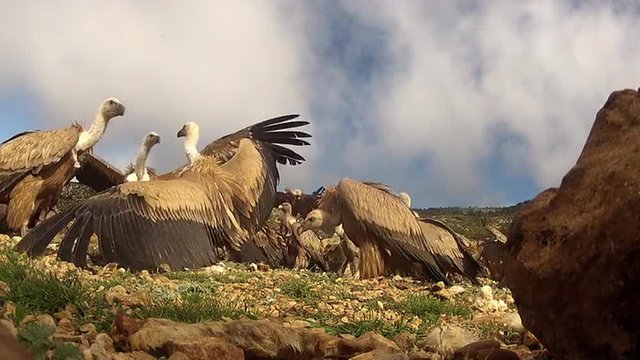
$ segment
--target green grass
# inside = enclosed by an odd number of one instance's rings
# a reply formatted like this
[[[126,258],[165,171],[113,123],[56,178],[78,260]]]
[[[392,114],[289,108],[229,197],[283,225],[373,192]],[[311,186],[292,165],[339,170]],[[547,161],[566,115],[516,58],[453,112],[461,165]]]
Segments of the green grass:
[[[137,317],[144,318],[155,317],[190,323],[194,323],[204,321],[213,321],[220,320],[224,317],[234,319],[245,317],[250,318],[256,318],[244,309],[240,310],[233,306],[224,303],[218,298],[206,293],[195,291],[181,294],[179,300],[172,300],[164,299],[156,300],[152,306],[134,309],[134,313]]]
[[[84,360],[84,357],[80,351],[77,346],[71,343],[64,343],[57,346],[54,351],[52,356],[52,360]]]
[[[36,359],[44,359],[47,351],[53,347],[53,344],[49,337],[55,332],[55,328],[50,326],[34,322],[30,322],[21,328],[18,334],[18,339],[25,344],[27,348]]]
[[[251,274],[247,272],[221,273],[192,272],[187,271],[181,271],[177,272],[173,272],[164,274],[165,277],[172,280],[184,281],[185,280],[196,282],[205,283],[217,282],[218,283],[248,283],[251,276]]]
[[[87,290],[82,284],[77,273],[71,272],[64,275],[59,278],[51,274],[35,269],[32,262],[23,255],[11,251],[4,253],[5,257],[0,257],[0,280],[6,283],[10,289],[9,293],[0,295],[2,301],[9,300],[31,312],[53,313],[62,310],[66,304],[70,303],[80,306],[85,305],[87,300]]]
[[[312,289],[313,285],[308,279],[300,278],[289,281],[285,283],[280,286],[282,293],[292,298],[308,301],[314,300],[318,298],[318,294]]]
[[[454,304],[450,302],[425,295],[414,294],[409,296],[403,301],[396,304],[395,307],[407,314],[417,316],[424,322],[431,325],[436,323],[440,315],[446,315],[459,316],[467,318],[471,317],[472,313],[470,309],[466,307]]]
[[[331,326],[325,326],[325,332],[335,335],[348,334],[357,337],[371,331],[379,333],[387,338],[391,338],[403,332],[410,332],[414,333],[415,331],[409,327],[404,319],[399,320],[392,323],[389,323],[379,319],[371,317],[367,319],[350,323],[341,323]]]

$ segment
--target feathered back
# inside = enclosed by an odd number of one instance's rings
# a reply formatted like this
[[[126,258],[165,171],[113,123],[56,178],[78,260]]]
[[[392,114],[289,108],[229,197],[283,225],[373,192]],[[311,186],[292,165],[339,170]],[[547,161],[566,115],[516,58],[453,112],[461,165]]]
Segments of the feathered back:
[[[17,173],[27,171],[34,171],[38,172],[45,166],[57,162],[73,149],[77,142],[82,128],[78,125],[74,125],[65,128],[43,131],[24,132],[13,137],[3,143],[0,147],[0,175]]]

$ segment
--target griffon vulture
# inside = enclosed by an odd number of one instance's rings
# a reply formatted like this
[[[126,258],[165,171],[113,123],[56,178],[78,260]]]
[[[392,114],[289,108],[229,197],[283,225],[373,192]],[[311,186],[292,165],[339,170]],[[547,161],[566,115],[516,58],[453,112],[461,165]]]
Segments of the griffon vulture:
[[[414,213],[418,220],[423,233],[427,241],[426,243],[427,249],[435,258],[437,263],[442,271],[448,273],[457,273],[466,277],[473,282],[478,283],[476,277],[481,273],[482,267],[470,253],[465,248],[459,234],[454,231],[445,224],[437,220],[428,218],[420,218]],[[406,206],[410,208],[411,204],[411,197],[406,193],[400,193],[400,198]]]
[[[146,166],[146,161],[152,147],[160,142],[160,136],[154,132],[149,132],[144,138],[135,163],[129,163],[122,171],[97,155],[88,152],[80,155],[80,160],[83,166],[76,172],[76,179],[81,183],[90,187],[95,191],[100,192],[125,182],[138,181],[138,177],[137,173],[140,172],[141,181],[147,181],[156,177],[156,170]]]
[[[325,260],[330,271],[345,275],[348,266],[350,271],[350,275],[357,278],[359,276],[358,267],[359,260],[358,249],[355,245],[344,232],[342,225],[340,225],[335,228],[335,233],[333,237],[327,239],[323,239],[324,250],[323,251]]]
[[[393,271],[400,271],[422,277],[428,274],[434,281],[449,282],[428,250],[429,246],[419,223],[408,207],[385,185],[377,183],[369,183],[343,178],[338,184],[327,189],[320,201],[319,208],[310,212],[299,230],[303,230],[325,226],[337,226],[342,224],[345,233],[359,249],[359,270],[361,278],[371,278],[381,276]],[[417,275],[414,269],[419,269]]]
[[[124,180],[128,182],[135,181],[148,181],[155,177],[155,170],[148,168],[146,164],[151,148],[157,144],[159,144],[161,139],[158,133],[154,132],[150,132],[145,136],[141,145],[140,151],[136,159],[135,165],[127,167],[125,171],[126,176]]]
[[[15,248],[33,255],[41,254],[57,233],[72,222],[59,247],[58,258],[65,261],[71,261],[80,266],[86,266],[86,256],[91,234],[97,234],[102,259],[133,270],[147,269],[153,271],[165,264],[173,269],[196,268],[210,265],[218,259],[217,246],[239,251],[248,236],[257,233],[269,216],[274,200],[279,174],[275,163],[297,165],[305,160],[302,156],[282,145],[309,145],[304,139],[312,135],[292,129],[308,124],[308,121],[290,121],[299,115],[286,115],[264,121],[223,137],[206,146],[197,160],[166,177],[160,176],[154,181],[125,183],[109,189],[68,210],[52,216],[30,231]]]
[[[285,202],[291,203],[293,217],[294,216],[304,219],[310,211],[317,208],[319,199],[325,191],[324,187],[320,187],[311,194],[305,194],[299,189],[290,189],[286,188],[284,192],[278,192],[277,194],[275,207]]]
[[[19,231],[24,236],[29,226],[49,213],[50,209],[57,203],[62,187],[70,181],[81,166],[78,156],[90,150],[102,137],[111,119],[124,114],[125,108],[121,102],[113,97],[102,102],[98,109],[93,123],[87,131],[77,123],[65,128],[40,131],[28,131],[18,134],[0,144],[0,202],[8,205],[6,220],[8,228],[13,232]]]
[[[279,205],[279,209],[282,210],[282,215],[281,220],[287,229],[287,233],[291,235],[295,239],[296,245],[296,253],[293,269],[307,269],[315,266],[319,268],[323,271],[329,271],[324,260],[322,243],[320,238],[311,230],[298,233],[298,229],[301,225],[292,214],[292,205],[286,202]]]

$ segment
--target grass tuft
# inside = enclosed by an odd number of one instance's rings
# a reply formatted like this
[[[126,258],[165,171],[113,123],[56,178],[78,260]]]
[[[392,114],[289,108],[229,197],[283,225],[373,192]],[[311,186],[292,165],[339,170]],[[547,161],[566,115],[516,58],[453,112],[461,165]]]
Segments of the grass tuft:
[[[31,322],[21,328],[18,334],[18,339],[25,344],[28,350],[33,354],[36,359],[44,359],[47,351],[53,347],[53,344],[50,338],[53,334],[56,328],[35,322]]]
[[[0,300],[9,300],[32,312],[54,313],[62,309],[69,303],[80,305],[86,303],[86,289],[82,284],[77,273],[70,272],[58,278],[50,273],[35,269],[31,260],[27,259],[24,255],[13,252],[7,252],[0,259],[0,279],[8,285],[10,290],[8,293],[0,295]]]
[[[143,318],[155,317],[190,323],[194,323],[204,321],[212,321],[221,320],[223,317],[235,319],[246,317],[253,318],[250,314],[245,311],[224,303],[220,300],[205,293],[196,291],[181,293],[178,300],[162,299],[156,300],[152,306],[135,309],[134,312],[138,317]]]
[[[285,283],[280,286],[282,293],[293,298],[304,300],[311,300],[317,298],[317,294],[312,289],[313,284],[309,280],[302,278],[298,278]]]
[[[57,346],[54,351],[51,360],[85,360],[83,355],[77,346],[71,343],[64,343]]]
[[[471,317],[472,313],[470,309],[466,307],[453,304],[447,301],[424,295],[413,294],[409,296],[403,301],[396,304],[396,307],[407,314],[418,316],[422,321],[431,324],[435,324],[441,314],[465,317]]]

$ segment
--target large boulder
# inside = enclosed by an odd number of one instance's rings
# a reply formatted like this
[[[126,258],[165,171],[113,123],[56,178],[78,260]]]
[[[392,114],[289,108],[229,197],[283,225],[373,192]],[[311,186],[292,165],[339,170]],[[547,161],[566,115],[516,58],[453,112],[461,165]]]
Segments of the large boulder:
[[[640,359],[640,94],[632,89],[612,93],[602,109],[598,113],[582,153],[576,164],[563,179],[559,188],[548,189],[540,194],[516,215],[509,232],[505,262],[505,282],[511,290],[525,327],[535,334],[545,346],[561,359]]]

